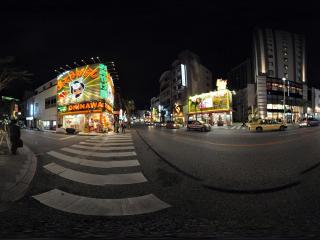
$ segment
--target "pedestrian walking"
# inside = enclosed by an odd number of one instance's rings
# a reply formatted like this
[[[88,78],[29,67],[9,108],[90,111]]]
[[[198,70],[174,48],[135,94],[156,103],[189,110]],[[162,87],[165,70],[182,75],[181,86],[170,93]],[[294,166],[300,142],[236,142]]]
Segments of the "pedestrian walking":
[[[122,121],[121,126],[122,133],[125,133],[126,124],[123,122]]]
[[[10,124],[9,127],[9,133],[11,145],[11,153],[15,155],[18,147],[23,147],[23,143],[21,139],[20,138],[20,128],[17,124],[17,120],[13,119]]]
[[[119,133],[119,122],[117,121],[115,125],[116,125],[116,133]]]

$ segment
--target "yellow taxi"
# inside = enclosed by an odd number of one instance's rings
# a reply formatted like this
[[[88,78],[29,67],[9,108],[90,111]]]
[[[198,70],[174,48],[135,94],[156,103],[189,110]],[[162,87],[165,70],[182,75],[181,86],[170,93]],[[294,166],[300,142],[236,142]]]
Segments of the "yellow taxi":
[[[262,119],[257,121],[249,123],[248,126],[249,131],[257,131],[255,132],[270,131],[277,130],[284,131],[287,127],[287,125],[285,123],[276,121],[277,120],[271,119]]]

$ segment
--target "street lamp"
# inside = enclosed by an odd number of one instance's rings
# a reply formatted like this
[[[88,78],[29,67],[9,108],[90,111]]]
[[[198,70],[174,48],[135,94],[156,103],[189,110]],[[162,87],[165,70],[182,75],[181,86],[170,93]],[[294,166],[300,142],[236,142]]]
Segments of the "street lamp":
[[[282,79],[283,81],[283,119],[285,123],[285,84],[286,78],[283,77]]]

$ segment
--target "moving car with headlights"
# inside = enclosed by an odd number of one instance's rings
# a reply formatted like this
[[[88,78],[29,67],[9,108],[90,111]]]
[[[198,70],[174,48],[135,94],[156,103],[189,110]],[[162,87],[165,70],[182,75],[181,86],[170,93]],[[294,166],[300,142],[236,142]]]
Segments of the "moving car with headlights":
[[[198,130],[202,132],[206,131],[210,131],[211,129],[211,125],[209,124],[207,124],[201,121],[195,120],[191,121],[188,121],[187,128],[188,132],[190,130]]]
[[[179,124],[177,124],[173,121],[167,121],[166,126],[166,128],[171,129],[179,129],[180,128]]]
[[[287,125],[285,123],[276,121],[277,120],[271,119],[262,119],[257,121],[249,123],[248,126],[249,131],[257,131],[255,132],[270,131],[277,130],[284,131],[287,127]]]
[[[314,118],[303,118],[299,123],[299,127],[306,127],[315,126],[319,126],[320,122],[318,119]]]

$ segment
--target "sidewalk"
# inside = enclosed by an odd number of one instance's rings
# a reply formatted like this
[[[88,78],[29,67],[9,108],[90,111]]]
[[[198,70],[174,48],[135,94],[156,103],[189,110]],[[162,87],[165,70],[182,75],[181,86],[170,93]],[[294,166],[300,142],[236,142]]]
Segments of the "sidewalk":
[[[23,197],[27,191],[30,184],[35,174],[37,166],[37,159],[36,157],[27,146],[18,149],[18,155],[11,155],[8,149],[6,141],[0,147],[0,212],[7,210],[15,201],[17,201]]]

